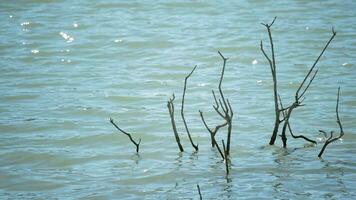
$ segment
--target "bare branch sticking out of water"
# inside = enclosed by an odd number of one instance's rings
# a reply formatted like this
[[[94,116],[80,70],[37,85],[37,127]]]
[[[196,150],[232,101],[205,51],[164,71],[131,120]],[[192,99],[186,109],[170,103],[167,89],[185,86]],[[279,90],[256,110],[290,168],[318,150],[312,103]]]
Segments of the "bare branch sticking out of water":
[[[169,111],[172,127],[175,137],[177,144],[179,148],[180,152],[183,152],[184,150],[182,145],[181,144],[180,140],[176,126],[174,115],[174,103],[173,103],[175,99],[175,96],[173,92],[172,98],[169,99],[167,103],[167,106]]]
[[[199,195],[199,199],[202,200],[202,196],[199,184],[197,184],[197,187]]]
[[[139,153],[139,147],[141,140],[140,138],[138,142],[134,141],[130,133],[126,132],[119,127],[114,121],[111,117],[110,119],[110,123],[115,127],[121,132],[129,137],[130,141],[136,146],[136,153]]]
[[[305,97],[305,94],[309,88],[311,84],[315,78],[318,72],[318,70],[314,70],[317,64],[327,48],[336,35],[336,33],[332,27],[332,35],[313,64],[305,76],[303,80],[299,86],[295,94],[295,98],[294,102],[290,105],[286,111],[281,137],[282,137],[283,147],[286,148],[287,144],[286,130],[289,125],[289,120],[291,116],[293,110],[298,107],[304,105],[302,103]]]
[[[186,90],[187,86],[187,82],[188,78],[192,75],[195,70],[197,66],[196,65],[193,69],[185,78],[184,86],[183,91],[182,97],[181,110],[181,115],[185,128],[185,129],[187,133],[191,144],[195,150],[196,151],[198,151],[198,145],[195,145],[193,141],[188,127],[184,116],[184,103]]]
[[[271,30],[271,28],[275,21],[276,16],[270,24],[266,23],[261,24],[266,27],[268,33],[271,51],[271,57],[267,54],[261,40],[260,48],[264,56],[268,62],[270,66],[273,83],[273,87],[275,110],[275,119],[274,126],[271,138],[269,144],[273,145],[275,142],[280,124],[284,122],[281,137],[283,143],[283,147],[287,147],[287,139],[286,135],[287,127],[293,138],[301,138],[312,143],[316,144],[316,141],[310,139],[302,135],[296,136],[294,135],[290,126],[289,122],[293,109],[294,109],[300,106],[303,106],[302,103],[305,97],[305,94],[313,81],[317,74],[318,70],[314,70],[317,64],[327,48],[336,35],[336,33],[332,27],[332,35],[311,67],[305,76],[303,80],[299,86],[295,94],[295,101],[289,106],[285,108],[282,107],[281,100],[279,96],[277,85],[276,65],[275,56],[274,45]],[[281,121],[281,114],[283,115],[283,119]]]
[[[270,145],[274,145],[277,135],[280,123],[281,123],[280,116],[280,114],[282,110],[280,107],[279,109],[278,98],[277,77],[276,72],[276,65],[275,56],[274,45],[271,30],[271,28],[274,23],[276,19],[276,16],[270,24],[266,23],[262,23],[266,28],[268,33],[271,51],[271,55],[272,59],[268,56],[264,49],[263,43],[261,40],[260,44],[260,48],[263,54],[268,62],[270,66],[273,83],[274,104],[275,106],[275,119],[274,126],[271,138],[269,143]]]
[[[339,100],[340,92],[340,88],[339,86],[337,95],[336,112],[336,121],[339,127],[340,131],[339,136],[337,137],[333,137],[333,131],[330,132],[330,135],[324,144],[318,156],[320,159],[321,157],[324,152],[326,148],[329,144],[338,140],[342,138],[344,134],[344,133],[340,118],[339,117]],[[326,132],[322,130],[319,130],[319,132],[326,134]]]
[[[218,53],[221,57],[223,60],[223,67],[221,73],[219,82],[219,86],[218,86],[220,98],[218,99],[216,96],[214,91],[212,91],[215,103],[213,106],[214,109],[220,117],[224,119],[224,121],[222,124],[218,125],[213,129],[209,128],[206,122],[202,111],[199,111],[200,113],[201,118],[204,125],[210,134],[211,135],[211,139],[212,147],[216,146],[218,148],[219,152],[223,159],[225,157],[222,152],[218,144],[215,139],[216,134],[220,128],[221,128],[227,125],[228,126],[227,139],[227,145],[226,152],[227,150],[227,155],[229,155],[230,149],[230,145],[232,129],[232,125],[233,111],[231,105],[229,101],[224,95],[222,88],[222,83],[224,75],[226,64],[228,58],[224,57],[222,53],[219,50]]]

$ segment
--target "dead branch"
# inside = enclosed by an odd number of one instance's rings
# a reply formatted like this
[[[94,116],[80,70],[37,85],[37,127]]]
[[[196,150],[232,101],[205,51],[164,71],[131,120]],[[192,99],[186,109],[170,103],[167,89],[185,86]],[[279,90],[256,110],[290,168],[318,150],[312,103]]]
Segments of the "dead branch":
[[[217,125],[214,129],[210,129],[207,124],[203,115],[203,112],[199,110],[200,115],[203,123],[206,128],[210,134],[211,138],[212,147],[216,146],[222,158],[223,159],[224,159],[224,155],[222,151],[221,150],[221,149],[216,141],[215,136],[219,129],[227,125],[227,122],[222,123],[224,124]]]
[[[197,187],[199,195],[199,199],[202,200],[202,197],[200,187],[198,183],[197,186]]]
[[[333,137],[333,131],[330,132],[330,135],[324,144],[318,156],[320,159],[321,157],[324,152],[326,148],[329,144],[338,140],[342,138],[344,134],[344,133],[340,118],[339,117],[339,100],[340,92],[340,88],[339,86],[337,95],[336,112],[336,121],[338,125],[340,130],[339,135],[338,137]],[[326,132],[321,130],[318,131],[326,134]]]
[[[198,151],[198,145],[196,145],[194,144],[189,130],[184,116],[184,104],[186,89],[187,85],[187,81],[188,79],[192,74],[195,70],[197,66],[195,66],[191,72],[185,77],[184,87],[182,97],[181,111],[181,115],[185,128],[185,129],[187,133],[191,144],[195,150],[196,151]]]
[[[172,127],[175,137],[176,141],[181,152],[185,151],[184,150],[182,145],[181,144],[179,136],[177,131],[174,115],[174,105],[173,100],[174,102],[175,96],[173,92],[172,98],[169,99],[167,103],[167,106],[169,111]]]
[[[264,49],[262,40],[260,43],[260,48],[263,54],[267,60],[270,66],[273,83],[273,89],[275,108],[275,118],[274,127],[271,138],[269,143],[270,145],[274,145],[277,135],[280,123],[281,123],[280,116],[281,111],[283,111],[279,107],[278,100],[277,95],[278,97],[277,79],[276,70],[276,65],[274,47],[272,35],[271,30],[271,28],[274,23],[276,19],[276,16],[270,24],[266,23],[266,24],[261,23],[266,27],[268,34],[270,43],[271,53],[272,59],[268,56]]]
[[[301,83],[298,88],[295,94],[295,98],[294,102],[290,105],[286,112],[285,118],[282,131],[281,138],[282,136],[283,147],[287,147],[287,142],[286,131],[289,124],[289,120],[291,116],[293,110],[298,107],[303,105],[302,103],[305,97],[305,94],[318,73],[318,70],[314,70],[317,64],[325,51],[329,45],[336,35],[336,33],[332,27],[332,35],[326,44],[317,58],[314,62],[312,66],[309,70]],[[309,77],[309,81],[307,83],[307,81]]]
[[[288,129],[292,137],[295,139],[301,138],[305,140],[314,144],[318,144],[317,143],[315,140],[310,139],[303,135],[297,135],[297,136],[293,134],[293,132],[291,128],[290,123],[288,123]],[[282,123],[284,120],[285,118],[286,120],[286,114],[285,110],[287,109],[283,108],[283,105],[280,97],[278,94],[278,97],[281,109],[282,114],[284,119],[282,121],[281,119]]]
[[[220,128],[221,128],[227,125],[228,126],[227,139],[227,154],[229,155],[230,150],[230,146],[232,127],[232,122],[233,114],[234,114],[230,103],[228,99],[225,98],[222,88],[222,82],[224,75],[226,64],[226,60],[227,62],[228,58],[225,58],[219,50],[218,52],[219,54],[223,60],[223,67],[221,73],[219,82],[219,86],[218,86],[220,98],[218,99],[216,96],[214,91],[212,91],[215,103],[213,106],[214,109],[220,117],[224,119],[225,122],[219,125],[218,125],[213,129],[209,128],[204,118],[203,113],[202,111],[199,111],[202,120],[204,125],[210,134],[211,135],[211,139],[212,147],[216,146],[218,148],[220,155],[224,158],[223,154],[220,148],[215,139],[216,134]]]
[[[140,138],[138,142],[134,141],[130,133],[126,132],[119,127],[114,121],[111,117],[110,119],[110,123],[115,127],[121,132],[128,136],[130,140],[136,147],[136,153],[139,153],[139,147],[141,140]]]

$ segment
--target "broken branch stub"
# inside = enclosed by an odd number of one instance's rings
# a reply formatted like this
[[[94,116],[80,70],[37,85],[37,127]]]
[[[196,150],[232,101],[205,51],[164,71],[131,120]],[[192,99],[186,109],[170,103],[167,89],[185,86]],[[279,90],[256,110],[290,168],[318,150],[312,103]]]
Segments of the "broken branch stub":
[[[110,119],[110,123],[117,129],[124,134],[128,136],[130,140],[136,147],[136,153],[139,153],[139,147],[141,140],[140,138],[138,142],[137,142],[134,140],[133,139],[130,133],[126,132],[119,127],[114,121],[111,117]]]
[[[175,96],[173,92],[172,98],[169,99],[167,103],[167,106],[169,111],[172,127],[175,137],[176,141],[180,151],[183,152],[184,150],[182,145],[181,144],[180,140],[176,126],[174,115],[174,105],[173,100],[174,102]]]

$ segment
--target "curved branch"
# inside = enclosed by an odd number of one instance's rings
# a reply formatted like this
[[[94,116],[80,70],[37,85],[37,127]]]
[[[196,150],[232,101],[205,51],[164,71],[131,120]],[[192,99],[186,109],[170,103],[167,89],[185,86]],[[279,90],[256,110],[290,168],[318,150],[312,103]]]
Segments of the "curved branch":
[[[339,102],[340,88],[339,86],[337,95],[336,112],[336,116],[337,120],[336,121],[339,127],[340,131],[339,136],[334,138],[333,137],[333,133],[331,130],[330,135],[330,136],[326,141],[323,146],[318,156],[320,158],[324,152],[327,146],[331,143],[336,141],[340,139],[344,136],[344,133],[340,118],[339,117]],[[325,132],[321,132],[324,133],[325,135]]]
[[[192,74],[195,70],[197,66],[197,64],[193,69],[185,78],[184,87],[182,97],[181,114],[182,119],[185,127],[185,129],[187,133],[191,144],[195,150],[196,151],[198,151],[198,145],[196,145],[194,144],[188,127],[184,116],[184,104],[186,89],[187,85],[187,81],[188,79]]]
[[[110,116],[110,123],[115,127],[121,132],[129,137],[130,141],[136,146],[136,153],[140,152],[139,151],[139,147],[141,140],[140,138],[138,142],[134,141],[130,133],[126,132],[119,127]]]

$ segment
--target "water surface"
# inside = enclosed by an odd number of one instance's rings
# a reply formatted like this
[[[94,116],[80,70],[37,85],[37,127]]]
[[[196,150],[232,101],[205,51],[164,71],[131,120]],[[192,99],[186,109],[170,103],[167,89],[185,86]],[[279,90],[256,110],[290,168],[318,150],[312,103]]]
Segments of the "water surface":
[[[244,1],[82,1],[31,0],[27,1],[5,1],[0,4],[0,56],[0,199],[198,199],[196,184],[200,185],[204,199],[355,199],[356,161],[355,155],[356,133],[356,86],[354,81],[356,77],[356,14],[354,1],[296,1],[282,2]],[[294,131],[318,140],[318,129],[338,131],[335,116],[336,87],[341,86],[340,115],[346,133],[344,139],[329,146],[322,159],[316,158],[322,144],[310,148],[304,141],[288,139],[288,149],[282,149],[280,140],[272,147],[267,145],[273,126],[273,109],[272,82],[269,67],[259,48],[260,39],[268,43],[267,31],[260,23],[270,22],[277,15],[277,19],[273,27],[280,92],[285,105],[291,103],[294,91],[330,36],[332,25],[338,33],[318,65],[319,73],[306,96],[305,106],[297,110],[291,121]],[[210,137],[200,120],[198,110],[203,110],[210,126],[221,121],[212,108],[213,101],[211,90],[217,88],[222,61],[217,53],[218,49],[228,58],[223,88],[235,111],[231,153],[232,161],[231,174],[226,178],[224,165],[217,151],[210,148]],[[189,144],[179,113],[184,78],[196,64],[198,68],[189,80],[186,97],[185,114],[194,139],[201,149],[195,154]],[[185,151],[179,154],[171,128],[166,102],[174,91],[176,95],[176,119]],[[121,128],[133,133],[135,139],[142,138],[140,154],[136,156],[134,145],[109,123],[109,117],[114,118]],[[225,137],[225,130],[217,134],[219,141]]]

